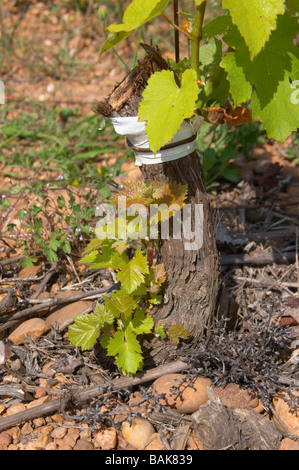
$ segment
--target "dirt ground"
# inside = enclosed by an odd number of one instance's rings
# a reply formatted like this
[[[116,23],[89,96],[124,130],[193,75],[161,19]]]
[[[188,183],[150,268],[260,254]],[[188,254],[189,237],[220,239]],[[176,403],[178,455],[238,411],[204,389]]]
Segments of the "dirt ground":
[[[114,280],[110,272],[88,272],[73,262],[53,267],[41,260],[32,268],[21,269],[16,258],[18,251],[8,255],[6,243],[1,239],[0,278],[0,341],[8,347],[0,359],[0,450],[46,449],[51,450],[132,450],[140,447],[149,450],[199,450],[220,448],[281,449],[298,449],[299,418],[289,402],[295,403],[298,396],[299,294],[298,234],[299,226],[299,166],[285,158],[284,148],[295,145],[290,137],[284,144],[269,141],[264,145],[254,145],[247,160],[240,149],[238,161],[242,180],[235,185],[222,180],[221,189],[210,197],[216,214],[218,247],[220,252],[224,291],[221,301],[222,312],[254,335],[253,325],[271,317],[270,327],[289,327],[291,339],[279,354],[279,373],[275,368],[276,395],[271,388],[269,400],[257,374],[243,378],[236,386],[220,404],[213,396],[209,396],[210,416],[228,414],[236,419],[237,407],[255,412],[249,434],[258,436],[251,444],[238,441],[205,442],[200,431],[199,416],[191,413],[178,414],[172,407],[158,405],[149,386],[166,371],[159,371],[140,383],[128,380],[119,386],[120,374],[97,349],[83,353],[71,345],[67,337],[67,327],[70,323],[69,311],[91,311],[94,299],[90,293],[113,285]],[[111,51],[101,61],[97,58],[104,39],[103,30],[96,16],[87,11],[85,15],[76,9],[61,5],[60,1],[49,2],[4,0],[0,10],[2,35],[5,27],[7,41],[1,74],[5,87],[6,102],[18,101],[21,108],[28,98],[46,104],[59,103],[79,107],[81,115],[90,115],[93,102],[106,96],[127,72]],[[69,304],[44,306],[48,329],[41,335],[29,337],[15,345],[6,340],[17,324],[7,329],[7,324],[18,311],[18,304],[35,295],[36,303],[27,304],[27,308],[67,296],[74,291],[82,294],[82,298]],[[132,445],[124,436],[122,422],[136,418],[148,419],[154,429],[146,445]],[[192,361],[189,368],[195,376],[203,375],[210,380],[214,390],[225,385],[217,366],[210,372]],[[99,395],[92,395],[86,403],[77,394],[78,404],[70,403],[70,391],[98,387]],[[127,41],[121,51],[122,58],[130,63],[136,43]],[[186,377],[178,360],[188,361],[185,355],[173,359],[173,371]],[[246,390],[259,390],[258,404],[251,406]],[[129,177],[140,178],[140,172],[130,160],[125,169],[133,169]],[[273,427],[263,434],[260,419]],[[16,289],[18,300],[9,297],[12,285]],[[227,359],[223,351],[223,364],[234,365],[233,359]],[[7,184],[6,176],[0,175],[0,188]],[[168,57],[174,54],[164,45],[164,52]],[[236,395],[245,392],[240,401],[236,401]],[[16,303],[7,308],[8,299]],[[231,377],[237,378],[232,366]],[[205,356],[207,363],[212,364],[210,357]],[[258,355],[251,359],[258,363]]]

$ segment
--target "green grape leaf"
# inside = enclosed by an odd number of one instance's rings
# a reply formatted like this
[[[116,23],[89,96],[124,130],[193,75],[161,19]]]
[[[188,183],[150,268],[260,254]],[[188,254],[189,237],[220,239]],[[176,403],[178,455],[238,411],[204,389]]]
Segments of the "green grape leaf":
[[[110,311],[102,304],[97,303],[94,312],[94,316],[95,314],[98,318],[98,320],[100,327],[102,327],[107,323],[111,325],[113,322],[115,318],[112,312]]]
[[[130,181],[123,181],[122,184],[123,188],[118,190],[117,192],[110,200],[113,204],[117,205],[120,196],[126,197],[126,203],[127,207],[133,204],[142,204],[147,205],[152,202],[152,197],[151,195],[152,189],[150,185],[146,185],[143,181],[135,180],[137,181],[128,180]]]
[[[152,293],[156,293],[159,292],[161,285],[165,282],[166,278],[166,271],[162,262],[159,264],[154,264],[154,265],[150,267],[150,272],[147,281],[147,288],[148,292]]]
[[[155,329],[155,335],[161,337],[163,339],[167,338],[166,337],[166,334],[162,326],[157,326]]]
[[[87,254],[93,251],[100,249],[103,243],[103,240],[100,240],[97,238],[90,240],[85,249],[83,253],[83,254]]]
[[[123,289],[121,289],[111,294],[111,298],[103,296],[104,301],[106,310],[112,314],[114,318],[118,318],[122,315],[125,319],[131,316],[133,312],[137,307],[137,303],[133,297],[127,292]]]
[[[148,81],[148,84],[143,93],[143,98],[140,103],[138,115],[141,121],[146,121],[146,131],[151,149],[154,154],[164,145],[171,141],[175,134],[179,129],[184,119],[191,118],[193,114],[198,92],[196,72],[192,69],[188,69],[183,72],[181,80],[181,87],[179,88],[175,80],[173,72],[164,70],[153,74]]]
[[[149,274],[149,270],[147,261],[146,257],[139,248],[134,254],[134,256],[126,265],[117,275],[117,280],[121,281],[122,285],[127,291],[128,293],[132,293],[138,286],[144,282],[145,278],[144,274]]]
[[[107,346],[107,355],[115,357],[117,366],[122,370],[123,375],[131,375],[135,374],[139,370],[140,370],[143,364],[143,360],[141,348],[135,334],[129,326],[124,330],[120,330],[115,333],[110,339]]]
[[[19,263],[22,268],[32,268],[36,262],[37,260],[37,258],[32,256],[25,256],[25,258],[21,259]]]
[[[221,61],[221,65],[227,73],[227,78],[230,84],[230,92],[234,100],[235,105],[238,105],[247,101],[251,98],[252,90],[252,85],[247,77],[252,65],[250,58],[249,51],[245,43],[245,41],[240,34],[236,26],[230,29],[224,38],[224,40],[231,48],[236,49],[236,52],[227,52]]]
[[[288,9],[294,13],[299,13],[299,1],[297,0],[286,0],[286,5]]]
[[[69,338],[70,342],[76,346],[81,346],[82,350],[86,350],[92,348],[96,340],[102,325],[102,320],[97,314],[93,313],[91,314],[83,314],[75,317],[74,323],[70,326],[69,331]]]
[[[277,17],[279,14],[283,14],[285,10],[285,0],[244,0],[240,2],[239,0],[223,0],[222,3],[223,8],[229,10],[234,24],[237,26],[249,49],[251,60],[262,50],[269,38],[272,31],[276,29]]]
[[[224,15],[216,18],[211,21],[204,26],[202,30],[202,39],[209,39],[213,38],[217,35],[221,35],[224,34],[228,27],[231,26],[231,20],[230,16],[226,15]]]
[[[120,253],[113,247],[112,247],[114,240],[105,240],[101,247],[102,254],[97,251],[93,251],[80,260],[80,262],[90,264],[90,269],[97,269],[106,268],[110,267],[114,269],[119,269],[123,268],[127,265],[128,259],[126,252]]]
[[[149,303],[150,303],[154,305],[159,305],[162,301],[162,296],[158,294],[154,293],[152,293],[150,294]]]
[[[174,324],[170,326],[168,330],[168,335],[172,342],[173,342],[176,344],[178,344],[180,338],[185,340],[189,338],[190,334],[188,328],[184,328],[183,325],[179,324]]]
[[[144,310],[139,310],[135,312],[134,317],[131,323],[132,329],[137,335],[140,334],[147,334],[151,333],[154,326],[154,322],[153,318],[149,315],[145,315],[145,314]]]
[[[198,97],[197,106],[200,110],[205,105],[220,105],[227,100],[230,85],[227,79],[227,75],[224,69],[220,65],[223,57],[222,52],[222,44],[220,40],[212,37],[208,42],[201,47],[200,56],[200,74],[205,86],[201,87]]]
[[[101,50],[100,55],[112,48],[125,39],[133,32],[144,24],[162,13],[167,6],[170,0],[143,0],[141,3],[140,0],[133,0],[131,4],[127,8],[123,16],[122,24],[115,24],[111,25],[107,28],[108,36]]]
[[[293,43],[299,28],[297,20],[287,12],[283,16],[279,16],[277,22],[277,30],[272,33],[263,50],[251,62],[249,52],[245,42],[236,28],[227,35],[223,40],[236,51],[230,53],[230,59],[223,58],[222,64],[226,69],[231,85],[231,93],[236,105],[241,100],[249,99],[254,86],[254,90],[251,97],[252,103],[252,118],[262,122],[269,138],[282,142],[298,127],[299,117],[299,104],[293,98],[294,89],[291,84],[298,77],[299,65],[299,50]],[[237,90],[241,88],[242,92]]]

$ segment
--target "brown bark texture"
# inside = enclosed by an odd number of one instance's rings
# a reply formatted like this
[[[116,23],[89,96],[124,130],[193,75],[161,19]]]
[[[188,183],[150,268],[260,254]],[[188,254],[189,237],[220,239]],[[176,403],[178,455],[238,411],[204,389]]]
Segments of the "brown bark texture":
[[[216,239],[214,227],[215,217],[210,205],[209,196],[206,191],[199,158],[197,152],[193,152],[185,157],[173,161],[151,165],[147,164],[140,167],[145,183],[161,181],[188,185],[188,196],[186,202],[191,208],[191,227],[194,232],[195,220],[195,213],[194,208],[196,204],[203,204],[203,242],[200,249],[186,250],[185,239],[175,239],[171,236],[167,239],[160,241],[160,256],[167,273],[167,280],[164,286],[164,299],[162,304],[158,306],[154,315],[156,325],[168,326],[172,324],[181,324],[189,329],[190,335],[188,343],[184,342],[184,347],[190,347],[195,346],[206,329],[211,325],[217,309],[217,304],[221,285],[218,252],[216,246]],[[107,117],[134,116],[138,115],[138,106],[150,75],[156,71],[168,68],[167,62],[162,58],[156,49],[144,45],[147,52],[145,59],[116,87],[104,102],[97,103],[96,112]],[[165,347],[165,343],[155,338],[143,344],[152,360],[149,364],[159,364],[169,358],[169,354],[178,350],[177,345]]]

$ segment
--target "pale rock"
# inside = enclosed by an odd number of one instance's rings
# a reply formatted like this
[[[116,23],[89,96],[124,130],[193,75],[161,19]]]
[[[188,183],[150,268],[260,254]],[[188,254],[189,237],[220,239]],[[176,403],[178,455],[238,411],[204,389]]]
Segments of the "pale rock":
[[[12,444],[9,445],[7,449],[8,450],[16,451],[20,449],[18,447],[17,445],[12,443]]]
[[[57,450],[57,445],[53,442],[51,442],[45,446],[45,450]]]
[[[9,407],[6,412],[7,416],[10,416],[17,413],[22,412],[26,410],[26,407],[24,403],[15,403]]]
[[[299,421],[298,414],[294,412],[289,406],[287,402],[282,397],[276,398],[276,396],[273,400],[273,405],[275,410],[279,416],[281,420],[285,425],[289,431],[291,433],[299,437]],[[276,426],[280,429],[282,428],[278,420],[277,421],[274,416],[274,421]],[[292,391],[292,395],[293,394],[297,396],[299,395],[299,391]]]
[[[164,446],[163,443],[162,443],[158,433],[154,433],[150,438],[150,442],[151,441],[145,448],[144,446],[144,450],[148,451],[151,450],[164,450]]]
[[[88,308],[94,302],[90,301],[82,300],[67,304],[63,306],[57,307],[52,309],[46,319],[46,323],[48,327],[59,328],[59,326],[63,324],[67,321],[72,319],[76,316],[80,314]],[[75,295],[82,292],[82,291],[71,292],[67,291],[62,291],[55,296],[59,298],[71,296],[72,294]]]
[[[31,434],[33,432],[33,428],[29,422],[25,422],[21,430],[21,434],[24,436]]]
[[[41,434],[34,442],[34,444],[37,450],[38,449],[42,450],[45,449],[51,442],[51,437],[48,435],[50,434]]]
[[[11,332],[8,338],[14,345],[18,345],[23,344],[26,340],[26,336],[27,336],[34,340],[38,339],[41,336],[49,332],[50,328],[43,319],[39,318],[32,318],[23,322]]]
[[[26,267],[20,270],[19,274],[18,272],[18,277],[27,278],[35,277],[35,276],[40,269],[41,269],[41,265],[37,265],[30,267]]]
[[[216,397],[220,398],[221,402],[226,406],[229,407],[233,406],[248,407],[255,409],[255,411],[263,411],[263,406],[260,410],[260,400],[256,397],[254,397],[247,393],[247,391],[238,385],[234,383],[230,383],[223,387],[212,387],[214,393]]]
[[[125,439],[130,445],[136,449],[140,449],[142,447],[150,440],[151,436],[155,433],[155,429],[149,421],[143,418],[136,417],[132,419],[132,425],[126,420],[122,425],[122,434]]]
[[[54,439],[62,439],[67,433],[67,429],[63,427],[57,427],[51,432],[50,436]]]
[[[299,450],[299,447],[298,442],[295,441],[289,438],[283,438],[281,442],[281,446],[279,450]]]
[[[75,433],[70,433],[72,434],[67,434],[63,439],[63,444],[71,447],[72,448],[74,447],[79,437],[79,434]]]
[[[117,442],[117,434],[116,429],[112,427],[108,429],[105,429],[97,433],[94,438],[94,444],[95,446],[104,450],[111,450],[116,448]]]
[[[160,399],[161,404],[175,408],[178,412],[183,413],[190,414],[198,410],[200,406],[207,402],[209,398],[206,388],[211,386],[211,380],[204,377],[197,377],[192,383],[192,385],[188,385],[188,382],[183,383],[184,377],[182,374],[168,374],[161,377],[156,380],[153,385],[153,392],[157,395],[165,394],[165,399]],[[178,387],[182,382],[183,384],[177,397],[173,389]]]
[[[76,444],[73,449],[76,450],[94,450],[94,448],[93,444],[86,439],[82,438],[80,438],[76,443]]]
[[[7,446],[9,446],[12,442],[12,436],[8,433],[4,431],[0,433],[0,445]]]
[[[51,400],[52,399],[48,396],[44,396],[44,397],[39,398],[32,401],[27,404],[27,409],[30,409],[36,406],[42,405],[44,403]]]

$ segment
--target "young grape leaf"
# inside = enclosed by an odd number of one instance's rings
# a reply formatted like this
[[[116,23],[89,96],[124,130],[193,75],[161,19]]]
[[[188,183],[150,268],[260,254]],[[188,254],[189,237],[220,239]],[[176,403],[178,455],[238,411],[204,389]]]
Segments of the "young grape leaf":
[[[112,247],[114,240],[106,240],[101,247],[102,254],[97,251],[93,251],[80,260],[80,262],[85,263],[89,263],[91,269],[95,269],[106,268],[110,267],[114,269],[120,269],[126,267],[128,262],[128,258],[125,252],[119,253],[116,249]]]
[[[123,181],[122,184],[123,188],[118,190],[117,192],[110,200],[113,204],[117,205],[120,196],[126,197],[126,205],[127,207],[133,204],[142,204],[147,205],[151,203],[152,201],[151,193],[152,191],[151,185],[147,185],[142,181]]]
[[[133,331],[138,335],[139,334],[147,334],[151,333],[154,326],[154,322],[153,318],[149,315],[145,315],[145,314],[144,310],[139,310],[135,312],[134,317],[131,322],[131,326]]]
[[[93,313],[94,314],[83,314],[75,317],[74,323],[70,326],[69,331],[69,338],[70,342],[76,346],[81,346],[82,350],[86,350],[92,348],[96,340],[102,325],[102,319],[98,315]]]
[[[155,333],[156,335],[162,337],[160,338],[164,339],[166,338],[166,334],[162,326],[157,326],[155,329]]]
[[[125,330],[121,330],[116,332],[110,339],[107,346],[107,356],[115,356],[117,365],[122,371],[123,375],[132,375],[136,373],[141,368],[143,364],[143,360],[141,348],[135,334],[129,326]]]
[[[179,342],[180,337],[181,338],[187,340],[190,335],[188,328],[184,328],[183,325],[179,324],[174,324],[170,326],[168,330],[168,335],[172,342],[173,342],[176,344],[180,343]]]
[[[83,253],[83,254],[87,254],[93,251],[98,250],[100,249],[104,241],[97,238],[94,239],[90,240],[85,249]]]
[[[139,285],[143,283],[145,278],[144,275],[149,274],[149,270],[147,260],[141,249],[137,249],[135,253],[133,258],[129,261],[117,275],[117,280],[121,281],[122,285],[127,291],[128,293],[132,293]]]
[[[107,29],[109,33],[100,53],[100,58],[103,53],[107,51],[125,39],[134,31],[153,18],[161,14],[168,4],[170,0],[143,0],[141,3],[140,0],[133,0],[131,4],[127,8],[123,16],[123,23],[110,25]]]
[[[111,312],[114,318],[118,318],[122,315],[125,319],[131,316],[133,312],[137,307],[137,303],[133,297],[127,292],[123,289],[121,289],[111,294],[111,298],[104,296],[103,297],[105,303],[105,307],[107,311]]]
[[[112,324],[115,318],[112,312],[105,308],[106,307],[102,304],[96,303],[96,306],[94,312],[94,316],[95,314],[98,318],[98,320],[100,327],[102,327],[106,324],[104,323]]]
[[[269,38],[272,31],[276,29],[277,16],[284,13],[285,9],[285,0],[244,0],[241,2],[238,0],[223,0],[222,3],[223,8],[229,10],[234,24],[237,26],[249,49],[251,60],[262,50]]]
[[[159,72],[155,72],[148,81],[148,84],[143,93],[143,98],[140,104],[138,113],[140,121],[146,121],[146,131],[151,149],[154,154],[164,145],[171,141],[175,134],[179,129],[184,119],[192,118],[198,92],[196,72],[192,69],[188,69],[183,72],[181,80],[181,87],[179,88],[175,80],[173,72],[165,70]]]

